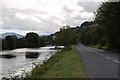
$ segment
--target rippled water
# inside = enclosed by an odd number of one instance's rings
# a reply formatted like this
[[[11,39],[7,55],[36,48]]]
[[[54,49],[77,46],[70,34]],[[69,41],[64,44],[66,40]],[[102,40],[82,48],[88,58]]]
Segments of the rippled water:
[[[30,72],[35,65],[33,64],[42,64],[43,62],[44,61],[49,59],[57,50],[51,49],[55,47],[54,46],[51,46],[47,47],[43,47],[35,49],[31,48],[33,49],[29,48],[25,48],[17,49],[13,50],[5,51],[0,52],[0,55],[9,54],[11,54],[17,57],[9,58],[1,57],[0,60],[0,66],[1,64],[0,69],[0,79],[3,77],[16,76],[21,74],[25,72]],[[33,58],[29,58],[31,57],[25,55],[29,54],[27,55],[31,54],[34,53],[33,54],[35,53],[36,56]]]

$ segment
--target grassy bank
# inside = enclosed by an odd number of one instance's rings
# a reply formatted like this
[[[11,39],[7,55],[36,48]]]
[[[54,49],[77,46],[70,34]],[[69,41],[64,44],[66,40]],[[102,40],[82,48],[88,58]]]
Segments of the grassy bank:
[[[79,56],[78,55],[74,46],[73,45],[71,50],[63,50],[60,52],[58,52],[53,56],[46,62],[45,61],[44,65],[38,66],[32,71],[32,75],[29,77],[34,78],[88,78],[88,76],[82,63],[82,61],[81,61]]]
[[[108,46],[102,46],[101,48],[101,46],[97,44],[95,45],[87,45],[91,47],[100,48],[106,50],[108,49]]]
[[[119,53],[120,53],[120,50],[118,49],[112,49],[107,46],[105,46],[99,47],[101,46],[97,44],[95,45],[86,45],[88,46],[98,48],[105,50],[114,52]]]

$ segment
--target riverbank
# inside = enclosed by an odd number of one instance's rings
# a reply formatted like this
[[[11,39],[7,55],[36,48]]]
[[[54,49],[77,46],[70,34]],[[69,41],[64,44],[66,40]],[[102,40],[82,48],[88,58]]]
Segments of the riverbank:
[[[71,50],[65,50],[65,49],[59,52],[58,52],[53,56],[46,62],[42,65],[40,67],[40,65],[33,69],[33,72],[32,70],[30,78],[88,78],[88,76],[85,69],[83,64],[77,53],[77,52],[74,46],[73,45]]]

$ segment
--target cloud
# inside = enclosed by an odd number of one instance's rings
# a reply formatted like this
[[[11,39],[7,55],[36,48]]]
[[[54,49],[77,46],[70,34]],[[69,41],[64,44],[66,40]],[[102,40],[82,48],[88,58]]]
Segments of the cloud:
[[[0,22],[0,27],[1,29],[3,24],[4,24],[1,20]]]
[[[16,13],[15,16],[15,18],[17,18],[21,20],[28,20],[29,22],[29,20],[37,23],[41,23],[41,22],[36,16],[24,14],[22,13]]]
[[[76,5],[74,5],[74,7],[72,7],[68,5],[63,6],[63,10],[65,15],[64,15],[64,19],[63,22],[64,24],[68,24],[72,26],[77,26],[77,25],[80,25],[84,21],[86,20],[89,21],[89,20],[93,20],[94,14],[92,11],[90,11],[89,12],[86,10],[83,5],[82,6],[79,5],[80,2],[78,2]],[[88,5],[87,3],[89,3],[89,2],[84,2],[84,4],[87,4],[86,6]],[[83,3],[83,2],[82,2]],[[95,11],[95,10],[94,11]]]
[[[0,25],[3,25],[3,23],[4,22],[0,21]]]
[[[94,12],[88,12],[90,13],[86,12],[82,12],[80,15],[82,18],[87,19],[92,19],[94,14],[92,13]]]
[[[88,3],[84,2],[84,3],[77,0],[3,0],[1,4],[0,5],[2,5],[2,19],[0,19],[1,22],[3,27],[4,31],[10,29],[16,30],[16,31],[20,30],[25,31],[23,30],[30,31],[35,31],[35,30],[42,34],[43,33],[49,34],[54,32],[64,25],[64,24],[68,24],[72,26],[76,26],[81,24],[84,20],[89,20],[93,19],[93,12],[95,11],[98,4],[99,3],[91,3],[93,2]]]
[[[38,0],[2,0],[2,6],[4,6],[8,8],[13,8],[26,10],[24,9],[35,9],[40,7],[39,2],[38,4]]]
[[[82,7],[83,7],[84,10],[88,12],[93,12],[99,7],[99,3],[101,2],[78,2],[78,5]]]
[[[109,0],[79,0],[79,2],[104,2]]]

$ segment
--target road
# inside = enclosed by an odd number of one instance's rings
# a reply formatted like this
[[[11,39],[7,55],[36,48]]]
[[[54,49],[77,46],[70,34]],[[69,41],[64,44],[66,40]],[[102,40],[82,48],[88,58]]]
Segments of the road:
[[[77,46],[76,44],[76,48],[82,60],[88,74],[90,78],[118,78],[118,73],[120,73],[118,69],[120,69],[120,62],[119,57],[120,59],[120,54],[111,52],[109,51],[104,50],[91,47],[86,47],[88,46],[78,44]]]

